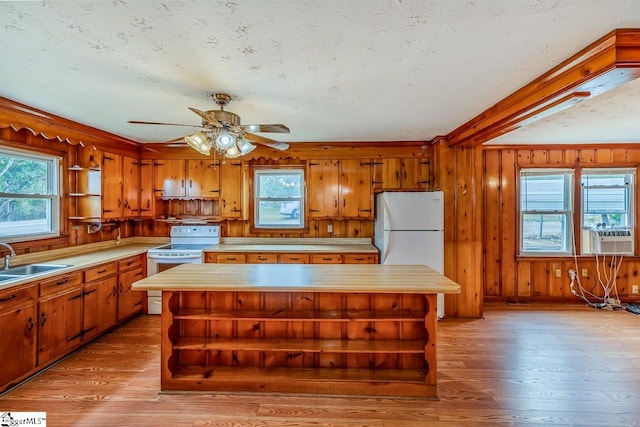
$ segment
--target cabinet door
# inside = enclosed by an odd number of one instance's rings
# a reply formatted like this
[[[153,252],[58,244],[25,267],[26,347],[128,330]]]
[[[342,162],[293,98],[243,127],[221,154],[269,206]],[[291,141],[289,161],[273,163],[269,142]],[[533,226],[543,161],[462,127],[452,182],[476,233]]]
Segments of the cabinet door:
[[[388,158],[384,159],[378,159],[373,162],[373,170],[372,187],[378,189],[398,189],[402,187],[401,178],[402,161],[400,159],[392,158]]]
[[[122,198],[123,190],[123,171],[122,156],[115,154],[105,152],[103,156],[102,181],[102,205],[103,219],[123,218],[123,202]]]
[[[38,365],[49,362],[66,351],[81,344],[83,324],[82,312],[83,308],[82,287],[75,287],[61,294],[54,295],[39,301],[38,328]]]
[[[402,176],[401,174],[402,182],[402,188],[407,189],[427,189],[429,186],[429,161],[425,159],[402,159]]]
[[[183,197],[186,195],[185,178],[185,160],[177,159],[168,159],[166,160],[157,160],[153,162],[154,170],[154,195],[157,197]]]
[[[143,278],[143,272],[142,268],[139,268],[119,273],[118,278],[118,302],[117,315],[118,321],[126,318],[142,310],[143,292],[132,290],[132,283]]]
[[[371,163],[363,160],[356,159],[354,160],[342,160],[340,163],[341,172],[340,189],[340,199],[339,204],[341,211],[341,216],[346,217],[355,217],[368,218],[373,217],[371,182]]]
[[[377,264],[377,255],[373,254],[344,254],[344,264]]]
[[[340,254],[311,254],[311,264],[341,264],[343,261],[343,256]]]
[[[24,288],[7,290],[0,293],[0,338],[3,344],[2,353],[2,363],[0,363],[0,392],[6,386],[34,369],[36,361],[36,331],[35,322],[36,316],[35,299],[36,291],[34,286],[29,286]]]
[[[154,197],[153,186],[153,171],[152,162],[149,160],[143,160],[139,162],[140,177],[139,186],[139,211],[138,215],[141,217],[153,217],[153,203]]]
[[[220,193],[220,162],[209,160],[189,160],[187,164],[187,182],[186,186],[187,192],[187,196],[201,198],[217,198]]]
[[[242,179],[242,165],[241,161],[228,161],[220,166],[220,203],[219,210],[221,218],[230,219],[237,219],[242,218],[243,213],[242,208],[242,190],[243,186]]]
[[[309,218],[320,217],[337,217],[339,213],[338,201],[339,197],[339,186],[340,176],[339,161],[335,160],[310,160],[308,164],[307,194],[308,214]]]
[[[83,332],[83,339],[86,341],[90,340],[116,323],[117,319],[117,277],[114,276],[109,278],[88,284],[85,284],[83,293],[84,303]]]
[[[137,159],[126,156],[123,157],[123,217],[137,217],[140,213],[140,164]]]
[[[217,254],[215,258],[215,263],[223,263],[242,264],[246,263],[246,254],[230,253],[225,253],[223,254]]]

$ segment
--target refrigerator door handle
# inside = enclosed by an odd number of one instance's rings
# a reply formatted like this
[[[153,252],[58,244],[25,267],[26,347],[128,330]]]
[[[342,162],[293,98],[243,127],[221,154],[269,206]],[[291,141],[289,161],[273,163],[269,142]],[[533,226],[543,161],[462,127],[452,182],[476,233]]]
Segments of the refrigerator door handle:
[[[389,255],[390,251],[389,244],[391,235],[390,230],[383,230],[384,238],[384,246],[385,250],[384,257],[382,261],[383,265],[385,263]],[[384,197],[382,200],[385,222],[387,222],[387,219],[390,218],[390,213],[388,205]],[[383,226],[385,228],[388,226],[384,223]]]

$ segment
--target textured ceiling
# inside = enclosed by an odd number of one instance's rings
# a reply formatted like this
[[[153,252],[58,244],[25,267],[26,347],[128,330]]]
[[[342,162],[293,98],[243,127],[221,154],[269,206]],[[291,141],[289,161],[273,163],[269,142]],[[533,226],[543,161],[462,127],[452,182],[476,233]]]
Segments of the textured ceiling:
[[[282,141],[367,141],[428,140],[448,133],[525,84],[615,28],[640,28],[640,1],[550,0],[321,0],[276,1],[253,0],[113,1],[0,1],[0,96],[141,142],[166,141],[192,132],[187,128],[128,124],[127,119],[197,124],[201,121],[187,106],[205,110],[218,108],[209,95],[213,92],[228,92],[234,99],[226,109],[242,116],[242,123],[283,123],[289,126],[292,134],[275,136]],[[640,112],[640,84],[632,83],[495,140],[501,143],[638,141],[640,122],[629,117]]]

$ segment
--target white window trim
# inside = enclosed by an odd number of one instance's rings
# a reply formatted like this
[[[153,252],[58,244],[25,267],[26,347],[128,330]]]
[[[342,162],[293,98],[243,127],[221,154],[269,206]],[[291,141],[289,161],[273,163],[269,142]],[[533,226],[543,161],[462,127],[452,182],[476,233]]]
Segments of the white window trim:
[[[519,223],[519,254],[525,256],[539,256],[543,257],[554,256],[563,256],[573,254],[574,225],[573,222],[574,202],[573,185],[575,178],[574,170],[570,168],[524,168],[520,170],[518,179],[519,181],[518,201]],[[522,204],[523,180],[523,176],[545,175],[552,175],[563,174],[570,177],[565,183],[565,209],[561,210],[541,211],[530,211],[522,209]],[[545,214],[564,215],[566,224],[565,237],[565,249],[556,251],[537,251],[525,250],[524,245],[524,214]]]
[[[273,167],[269,168],[258,168],[254,169],[254,201],[254,228],[259,229],[274,229],[303,230],[305,227],[305,190],[306,183],[305,178],[305,169],[302,167],[284,167],[282,168]],[[260,175],[266,175],[271,174],[275,175],[288,174],[286,173],[299,175],[301,179],[300,197],[274,198],[260,197],[259,190],[259,179]],[[262,224],[258,223],[260,201],[282,201],[284,202],[299,201],[300,205],[299,219],[299,223],[293,225],[269,224]]]
[[[0,241],[10,243],[37,240],[58,237],[61,235],[61,207],[62,177],[61,170],[62,158],[59,156],[35,153],[24,150],[4,148],[0,148],[1,153],[11,156],[27,158],[44,161],[52,162],[52,166],[48,172],[49,194],[34,194],[8,193],[0,192],[0,197],[34,199],[43,199],[51,201],[51,231],[44,233],[36,233],[16,235],[0,237]]]

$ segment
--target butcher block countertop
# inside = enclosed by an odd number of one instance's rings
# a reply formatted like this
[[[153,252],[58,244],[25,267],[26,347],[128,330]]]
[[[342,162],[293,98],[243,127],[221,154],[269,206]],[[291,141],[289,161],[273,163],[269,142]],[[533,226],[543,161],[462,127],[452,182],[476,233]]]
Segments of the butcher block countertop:
[[[11,259],[11,267],[16,266],[35,263],[63,264],[69,266],[45,273],[4,282],[0,282],[0,290],[27,283],[86,268],[132,256],[143,254],[150,248],[158,246],[168,242],[168,238],[131,238],[123,239],[119,244],[113,241],[72,247],[62,249],[19,255]]]
[[[378,254],[378,249],[371,242],[371,238],[222,238],[220,244],[209,246],[203,251],[220,253],[227,252],[272,252],[283,253],[287,252],[330,253],[340,253],[344,254],[355,253],[361,254],[366,253]]]
[[[194,291],[227,291],[306,292],[403,293],[435,294],[440,293],[460,293],[460,286],[427,266],[417,265],[342,264],[183,264],[133,283],[133,290]]]

